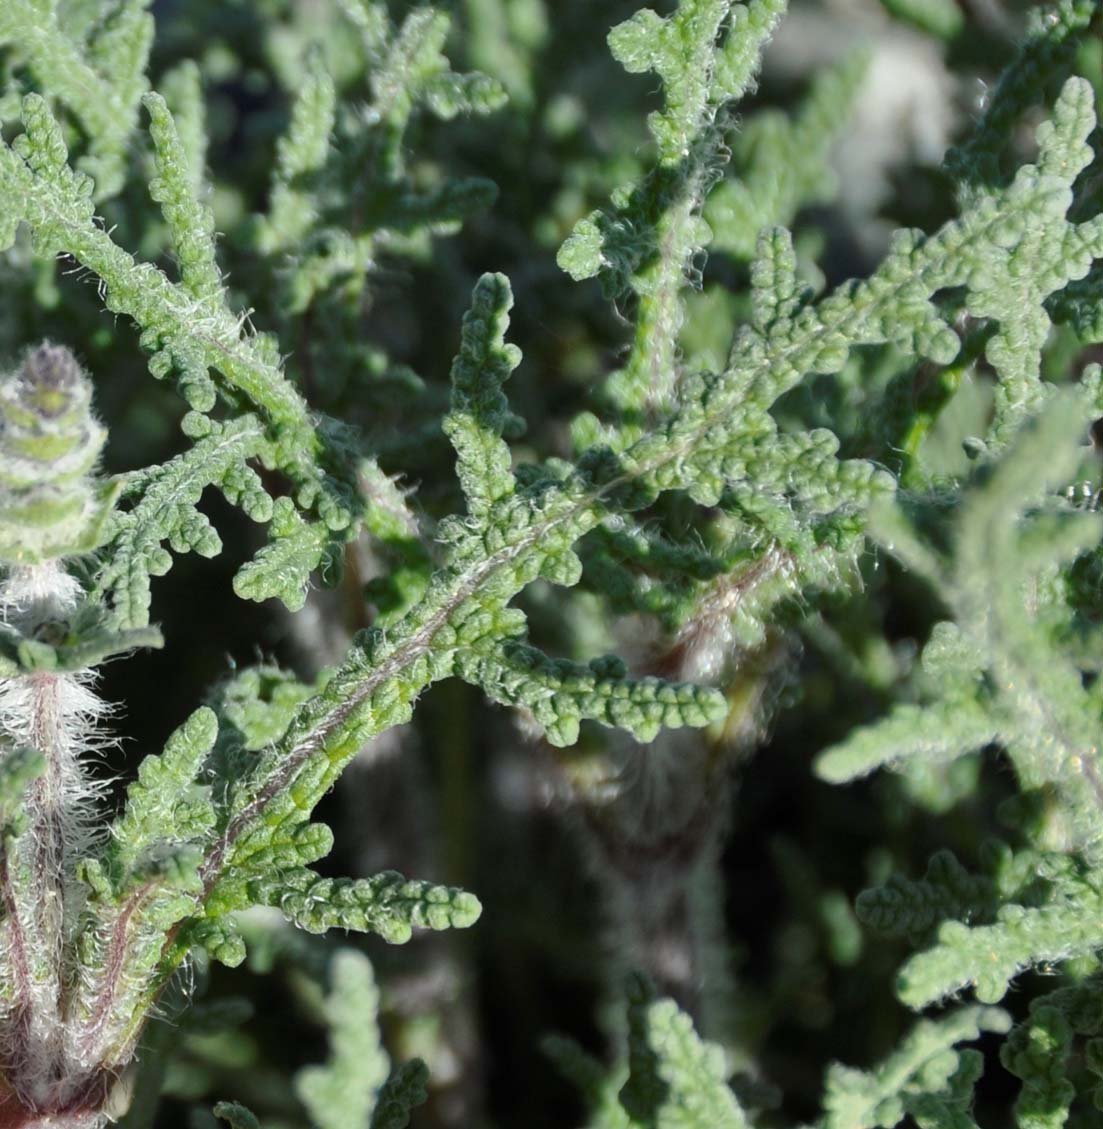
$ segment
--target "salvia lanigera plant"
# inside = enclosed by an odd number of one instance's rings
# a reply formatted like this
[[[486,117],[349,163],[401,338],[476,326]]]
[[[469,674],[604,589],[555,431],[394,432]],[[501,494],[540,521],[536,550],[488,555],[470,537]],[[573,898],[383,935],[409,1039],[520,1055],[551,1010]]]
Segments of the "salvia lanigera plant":
[[[678,0],[648,8],[535,0],[471,0],[455,8],[361,0],[153,3],[148,0],[4,0],[0,5],[0,325],[7,364],[0,400],[0,1128],[173,1125],[189,1102],[192,1125],[342,1128],[579,1123],[607,1129],[735,1129],[812,1121],[823,1128],[1097,1125],[1103,1103],[1103,578],[1095,421],[1103,415],[1103,203],[1097,107],[1103,85],[1103,9],[1093,0],[1027,6],[924,0],[786,8],[784,0]],[[609,1053],[552,1035],[541,1052],[577,1085],[571,1100],[536,1070],[518,1105],[484,1090],[485,1059],[511,1055],[510,965],[529,934],[601,996]],[[831,152],[901,42],[935,74],[989,79],[980,101],[931,85],[910,112],[948,116],[940,170],[898,150],[895,189],[864,197]],[[489,904],[482,1051],[470,943],[416,950],[431,976],[381,963],[382,991],[362,950],[304,937],[340,928],[403,943],[416,931],[473,927],[482,909],[459,875]],[[304,1066],[244,1028],[274,968],[286,976],[286,1002],[329,1027],[328,1058]],[[733,976],[738,909],[774,880],[799,909],[778,923],[766,986]],[[222,550],[236,557],[232,593],[271,614],[241,662],[238,629],[203,616],[224,575],[190,564],[153,624],[158,577]],[[811,839],[779,833],[751,871],[731,862],[758,847],[737,825],[778,789],[817,800]],[[792,78],[793,43],[828,17],[871,42]],[[153,698],[163,751],[118,761],[125,717]],[[524,848],[545,813],[559,813],[573,851]],[[335,836],[314,811],[356,761],[327,812],[355,878],[330,871]],[[871,1032],[836,1044],[871,1066],[829,1066],[832,1023]],[[175,683],[100,670],[137,669],[164,645]],[[172,717],[198,660],[218,676]],[[475,820],[496,867],[464,865]],[[596,23],[605,26],[616,71],[585,51]],[[629,124],[637,90],[653,99],[646,139]],[[876,785],[810,792],[812,776],[843,786],[883,769]],[[785,1026],[796,1009],[830,1049]],[[573,886],[556,862],[585,863]],[[550,1008],[545,1030],[578,1016]],[[932,1010],[904,1031],[904,1008]],[[856,198],[833,205],[839,176]]]

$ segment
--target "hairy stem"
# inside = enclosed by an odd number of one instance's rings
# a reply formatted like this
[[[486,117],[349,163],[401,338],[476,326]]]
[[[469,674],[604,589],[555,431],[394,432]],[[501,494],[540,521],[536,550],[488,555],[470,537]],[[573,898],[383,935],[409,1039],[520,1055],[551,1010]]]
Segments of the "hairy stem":
[[[45,769],[24,794],[24,819],[18,833],[6,837],[0,887],[7,915],[3,926],[6,946],[11,955],[12,997],[20,1038],[3,1049],[6,1078],[24,1103],[51,1106],[70,1097],[72,1088],[84,1084],[83,1071],[71,1054],[66,1008],[68,968],[67,929],[79,907],[80,891],[72,876],[76,856],[88,845],[88,802],[94,791],[80,763],[102,709],[99,701],[74,674],[31,670],[0,680],[0,741],[7,750],[30,747],[44,756]],[[13,568],[0,590],[0,605],[5,625],[30,638],[45,631],[72,611],[76,585],[54,560],[38,564]]]

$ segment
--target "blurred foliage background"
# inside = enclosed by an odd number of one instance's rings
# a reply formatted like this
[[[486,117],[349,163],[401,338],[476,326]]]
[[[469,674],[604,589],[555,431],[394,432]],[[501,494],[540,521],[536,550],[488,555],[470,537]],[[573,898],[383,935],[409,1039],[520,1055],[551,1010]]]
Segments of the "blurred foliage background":
[[[485,911],[475,930],[418,939],[401,949],[365,941],[381,987],[384,1038],[395,1060],[421,1055],[431,1068],[430,1102],[414,1115],[417,1129],[488,1126],[558,1129],[582,1122],[582,1103],[541,1043],[559,1032],[604,1058],[618,1038],[622,974],[640,965],[694,1014],[702,1034],[727,1046],[765,1125],[814,1117],[828,1061],[869,1064],[887,1053],[909,1022],[891,987],[904,945],[867,934],[851,909],[856,892],[896,870],[920,874],[931,852],[946,845],[970,865],[1012,783],[998,762],[978,757],[941,775],[898,774],[839,789],[815,780],[809,766],[818,751],[883,711],[939,613],[929,593],[887,559],[869,554],[846,594],[787,609],[760,644],[748,649],[718,637],[710,655],[736,708],[726,731],[665,737],[634,757],[606,733],[586,730],[575,750],[553,750],[470,687],[451,681],[429,691],[415,723],[366,749],[320,814],[338,833],[332,873],[369,873],[387,866],[477,891]],[[657,104],[654,76],[627,76],[608,54],[607,30],[638,8],[637,0],[454,0],[447,53],[456,69],[477,69],[502,81],[510,100],[487,118],[439,120],[417,113],[400,141],[407,174],[426,189],[448,178],[486,178],[476,210],[446,231],[376,245],[366,275],[351,274],[339,299],[308,308],[282,340],[311,403],[366,430],[387,472],[401,473],[428,521],[458,505],[440,425],[462,310],[481,271],[506,272],[517,294],[511,336],[526,358],[511,385],[512,404],[531,426],[519,449],[570,454],[570,428],[626,345],[628,326],[596,282],[572,283],[555,261],[575,222],[647,166],[646,113]],[[794,0],[734,128],[728,175],[787,201],[805,278],[823,289],[871,270],[897,226],[937,227],[954,209],[942,157],[978,117],[991,82],[1012,56],[1031,5],[1000,0]],[[157,0],[152,82],[158,90],[182,81],[181,61],[198,61],[210,135],[207,157],[224,271],[261,328],[280,330],[290,297],[257,276],[255,216],[266,208],[276,147],[315,51],[335,74],[342,113],[359,114],[369,101],[366,71],[337,0]],[[169,645],[109,667],[102,692],[118,705],[118,741],[103,770],[123,780],[218,681],[259,660],[311,677],[386,603],[380,582],[403,562],[351,554],[341,588],[316,591],[301,614],[235,599],[229,578],[255,545],[249,524],[212,495],[208,509],[228,548],[216,561],[185,556],[155,590],[154,615]],[[258,917],[248,970],[194,970],[195,1011],[177,1025],[154,1025],[148,1057],[163,1061],[165,1094],[155,1126],[198,1125],[211,1101],[237,1097],[271,1126],[303,1124],[289,1078],[326,1054],[317,978],[338,938],[306,938]],[[0,320],[0,351],[6,359],[44,336],[78,347],[97,384],[98,411],[110,427],[109,471],[163,461],[181,447],[179,398],[149,377],[132,328],[102,312],[93,286],[60,263],[44,269],[12,258]],[[847,453],[906,464],[922,442],[927,462],[952,473],[991,387],[982,368],[970,364],[937,427],[894,454],[867,432],[862,389],[887,382],[911,409],[929,395],[922,368],[898,377],[884,348],[859,354],[844,373],[792,392],[783,407],[804,420],[829,420]],[[609,623],[583,592],[553,606],[536,585],[524,599],[540,645],[584,659],[613,646],[650,671],[685,671],[676,641],[639,615]],[[749,206],[722,186],[708,206],[715,233],[683,337],[687,365],[717,368],[742,319],[750,249],[724,237],[726,210]],[[161,251],[145,150],[135,148],[126,188],[102,208],[123,244],[155,258]],[[1075,68],[1099,84],[1103,53],[1098,37],[1081,46]],[[1057,332],[1046,354],[1055,369],[1086,363]],[[1004,1101],[1012,1080],[990,1063],[981,1100]]]

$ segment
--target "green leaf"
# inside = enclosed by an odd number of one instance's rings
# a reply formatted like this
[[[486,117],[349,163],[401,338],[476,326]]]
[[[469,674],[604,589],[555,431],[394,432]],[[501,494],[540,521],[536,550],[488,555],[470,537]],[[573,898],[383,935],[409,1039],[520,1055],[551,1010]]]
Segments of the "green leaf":
[[[11,45],[30,67],[40,87],[50,92],[78,122],[87,140],[87,150],[80,163],[95,179],[100,200],[116,194],[122,187],[128,166],[128,146],[137,121],[139,99],[147,86],[145,71],[154,33],[154,21],[148,10],[150,0],[125,0],[103,8],[93,34],[86,38],[71,34],[59,19],[59,5],[31,0],[6,0],[0,15],[0,44]]]
[[[991,712],[975,701],[966,699],[919,706],[908,704],[897,706],[887,718],[874,725],[856,728],[848,737],[819,756],[815,765],[817,775],[831,783],[842,783],[862,777],[882,767],[895,767],[913,757],[927,766],[949,763],[994,741],[1001,735],[1000,725]]]
[[[474,287],[470,309],[464,317],[461,345],[451,370],[452,391],[451,409],[442,426],[456,450],[458,472],[471,516],[481,523],[488,521],[494,504],[512,493],[513,487],[509,447],[501,437],[508,431],[515,434],[519,420],[510,411],[502,387],[522,358],[518,347],[504,343],[513,301],[509,280],[502,275],[485,274]]]
[[[415,1059],[398,1067],[378,1092],[375,1107],[370,1124],[370,1129],[406,1129],[414,1109],[428,1100],[428,1086],[429,1071],[423,1062]]]
[[[244,1106],[236,1102],[220,1102],[214,1106],[214,1116],[228,1123],[231,1129],[261,1129],[261,1125],[257,1118]]]
[[[722,1048],[699,1039],[691,1020],[671,999],[656,999],[646,982],[636,977],[629,984],[629,1076],[620,1092],[620,1102],[634,1125],[656,1129],[745,1129],[750,1124],[733,1092],[727,1084],[727,1068]]]
[[[1031,908],[1013,904],[1002,906],[993,925],[972,926],[950,920],[939,928],[936,945],[910,958],[898,976],[898,994],[905,1003],[918,1008],[972,986],[979,1000],[988,1003],[998,1002],[1006,993],[1014,976],[1035,965],[1047,965],[1079,955],[1092,954],[1103,945],[1103,931],[1099,925],[1103,899],[1088,876],[1066,875],[1059,879],[1043,905]]]
[[[732,173],[710,194],[704,214],[714,234],[709,249],[749,260],[754,255],[760,234],[767,235],[772,227],[791,224],[802,208],[829,203],[835,196],[838,181],[829,161],[834,145],[845,128],[869,67],[865,53],[855,51],[840,64],[817,73],[808,94],[791,117],[777,110],[764,110],[750,116],[732,140]]]
[[[873,1071],[865,1072],[834,1063],[827,1072],[822,1129],[894,1129],[914,1109],[922,1109],[924,1097],[952,1094],[962,1053],[952,1050],[957,1044],[976,1039],[985,1031],[1006,1033],[1011,1026],[1007,1012],[994,1008],[970,1007],[959,1009],[936,1021],[919,1021],[894,1052]]]
[[[252,897],[259,903],[277,906],[291,922],[310,932],[320,933],[334,927],[376,933],[392,944],[409,941],[414,927],[438,930],[470,927],[481,914],[481,905],[473,895],[457,889],[417,880],[408,880],[394,871],[383,872],[366,879],[325,879],[304,867],[253,882]]]
[[[310,184],[325,166],[334,127],[336,107],[336,87],[316,55],[311,61],[305,80],[295,95],[288,131],[279,139],[267,214],[259,219],[256,237],[258,248],[267,254],[290,249],[307,235],[320,210],[320,203]]]
[[[325,1001],[324,1012],[329,1031],[330,1053],[326,1065],[303,1068],[295,1077],[295,1088],[317,1129],[349,1129],[353,1127],[367,1127],[379,1094],[390,1072],[390,1061],[382,1045],[378,1028],[379,995],[370,964],[364,956],[352,949],[340,949],[330,961],[330,990]]]
[[[150,135],[154,145],[158,175],[150,185],[150,195],[160,206],[168,224],[183,286],[201,305],[209,303],[216,309],[221,307],[224,299],[220,272],[216,260],[213,211],[201,201],[197,189],[197,174],[190,170],[188,158],[173,118],[164,99],[159,94],[151,93],[144,96],[143,103],[150,117]]]
[[[41,752],[28,747],[18,747],[7,753],[0,761],[0,841],[6,840],[10,834],[18,834],[24,826],[26,815],[23,803],[24,794],[29,786],[42,775],[46,768],[46,761]]]
[[[652,741],[661,728],[698,727],[721,721],[727,713],[727,702],[719,692],[690,684],[673,684],[654,677],[634,681],[608,672],[612,665],[607,658],[587,665],[552,659],[526,643],[506,642],[503,646],[474,648],[456,652],[456,674],[482,688],[493,701],[522,707],[531,714],[554,746],[569,746],[577,742],[579,722],[585,718],[628,731],[638,742]]]
[[[269,598],[279,598],[290,611],[298,611],[304,606],[312,572],[321,568],[323,580],[331,586],[339,580],[342,543],[323,522],[303,520],[289,498],[278,498],[274,504],[270,532],[270,542],[257,552],[254,558],[239,569],[234,578],[234,591],[238,596],[259,602]]]
[[[214,745],[218,730],[215,714],[210,708],[200,707],[169,738],[161,755],[145,757],[139,766],[137,778],[128,788],[126,808],[112,826],[112,858],[122,875],[129,875],[143,857],[161,850],[168,844],[183,843],[204,837],[215,825],[215,813],[208,798],[195,783],[206,759]]]
[[[222,543],[206,516],[196,508],[206,486],[216,484],[232,503],[238,503],[253,520],[266,521],[272,514],[272,500],[246,462],[264,448],[263,430],[256,419],[248,416],[212,429],[188,451],[161,465],[139,473],[124,483],[123,500],[134,499],[127,508],[115,512],[107,531],[107,550],[93,590],[94,599],[106,601],[111,609],[110,623],[117,628],[140,628],[148,624],[150,603],[150,577],[166,574],[173,562],[169,552],[162,546],[165,541],[177,553],[192,551],[207,557],[219,554]]]
[[[1030,1021],[1015,1027],[1001,1049],[1001,1061],[1006,1069],[1023,1080],[1023,1087],[1015,1105],[1017,1124],[1024,1129],[1061,1129],[1066,1123],[1075,1094],[1075,1087],[1067,1076],[1073,1037],[1068,1021],[1058,1008],[1042,1006],[1031,1009]]]

